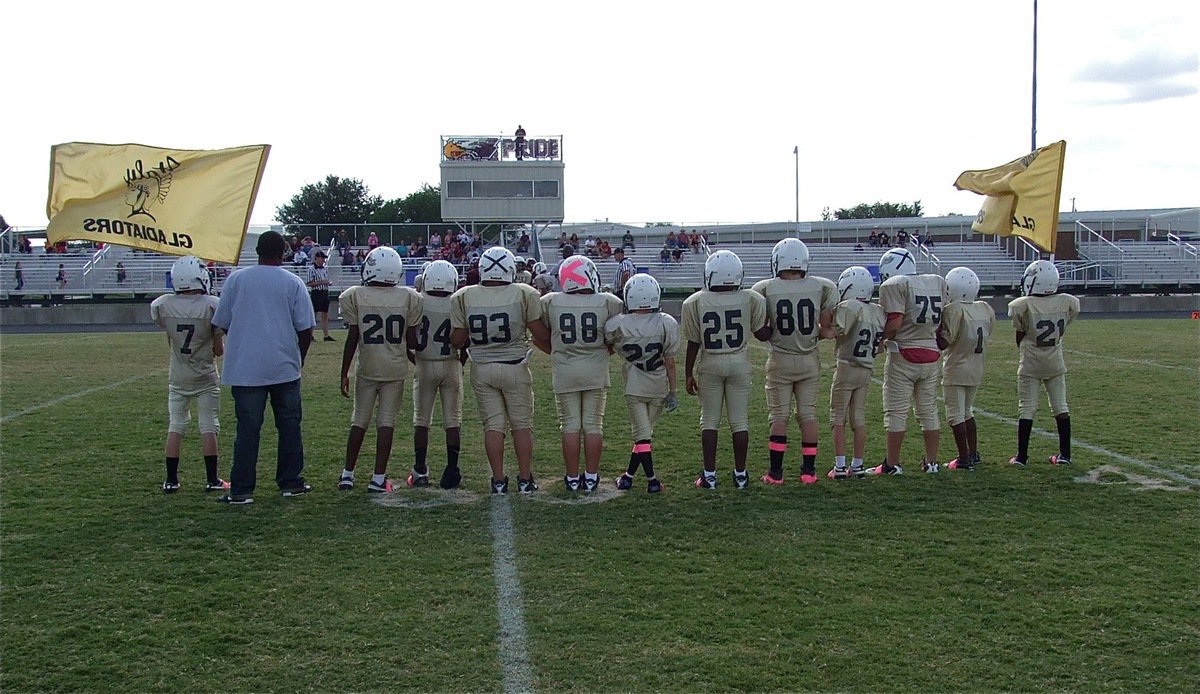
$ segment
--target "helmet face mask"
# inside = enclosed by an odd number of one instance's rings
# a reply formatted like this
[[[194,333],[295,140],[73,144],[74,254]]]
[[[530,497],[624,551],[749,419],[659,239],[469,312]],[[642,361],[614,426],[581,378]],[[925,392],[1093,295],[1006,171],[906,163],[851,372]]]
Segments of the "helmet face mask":
[[[362,284],[378,283],[386,285],[400,285],[403,275],[403,263],[398,253],[392,248],[385,246],[379,246],[371,251],[364,260],[361,271]]]
[[[771,268],[772,276],[778,277],[782,271],[798,271],[807,272],[810,258],[809,250],[804,242],[794,238],[785,238],[776,243],[772,250],[771,259]]]
[[[511,284],[514,280],[515,270],[515,256],[506,248],[499,246],[494,246],[485,250],[480,257],[479,262],[480,282],[489,281],[507,283]]]
[[[624,287],[624,299],[626,310],[630,312],[640,310],[660,310],[661,292],[660,286],[656,279],[649,274],[639,273],[632,276],[626,283]]]
[[[916,275],[916,260],[907,249],[899,248],[893,248],[885,252],[881,257],[879,263],[880,280],[885,281],[891,277],[901,275]]]
[[[1026,296],[1035,295],[1050,295],[1057,292],[1060,279],[1060,275],[1056,266],[1048,260],[1037,260],[1029,264],[1024,272],[1021,282],[1022,293]]]
[[[184,256],[174,261],[170,271],[173,289],[177,293],[186,291],[201,290],[205,294],[210,293],[210,279],[207,269],[201,260],[194,256]]]
[[[709,289],[727,287],[735,289],[740,289],[743,281],[743,267],[740,258],[732,252],[727,250],[720,250],[709,256],[705,263],[704,272],[704,288]]]
[[[458,273],[452,264],[444,260],[438,260],[428,264],[423,274],[423,291],[428,293],[434,291],[453,292],[457,289],[458,279]]]
[[[964,303],[973,303],[977,298],[980,286],[979,278],[974,271],[966,267],[956,267],[949,271],[946,276],[950,301]]]
[[[597,271],[594,262],[582,255],[573,255],[563,260],[559,267],[558,278],[564,292],[570,293],[588,290],[599,292],[600,284]]]
[[[870,273],[865,267],[857,266],[851,266],[842,272],[838,278],[837,285],[841,300],[856,299],[865,302],[869,302],[874,292],[875,283]]]

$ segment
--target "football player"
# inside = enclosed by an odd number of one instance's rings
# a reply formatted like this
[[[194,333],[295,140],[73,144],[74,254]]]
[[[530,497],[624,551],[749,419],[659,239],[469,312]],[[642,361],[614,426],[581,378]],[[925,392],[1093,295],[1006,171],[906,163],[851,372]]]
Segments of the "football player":
[[[838,301],[836,284],[825,278],[806,275],[810,256],[806,245],[797,238],[785,238],[775,244],[771,256],[772,279],[761,280],[752,289],[764,297],[770,333],[765,386],[769,415],[769,469],[760,481],[773,485],[783,485],[783,464],[787,447],[788,419],[794,414],[801,429],[802,461],[800,480],[806,485],[817,482],[815,467],[818,448],[818,424],[816,406],[820,377],[820,363],[817,345],[821,331],[828,330],[832,320],[832,312]]]
[[[542,320],[551,337],[548,346],[552,364],[552,383],[558,414],[565,471],[564,482],[569,491],[595,491],[599,483],[599,467],[603,446],[602,427],[609,381],[608,354],[604,331],[607,321],[621,312],[622,304],[619,298],[611,294],[599,292],[599,281],[594,262],[580,254],[564,259],[559,268],[559,281],[562,291],[548,294],[541,298]],[[585,459],[585,471],[582,483],[579,476],[581,432]]]
[[[747,487],[746,457],[748,448],[748,409],[751,375],[748,340],[752,335],[763,341],[768,338],[765,301],[761,294],[742,288],[743,270],[740,258],[729,250],[719,250],[707,258],[704,269],[704,289],[688,297],[682,306],[680,336],[688,342],[685,361],[686,389],[689,395],[699,395],[701,408],[700,424],[703,461],[703,471],[694,484],[700,488],[711,489],[717,487],[716,454],[719,426],[724,406],[732,435],[734,458],[733,480],[737,489]]]
[[[508,480],[504,473],[504,444],[506,427],[511,428],[514,449],[519,465],[518,490],[522,493],[532,493],[537,489],[532,472],[533,439],[532,434],[534,401],[529,360],[530,350],[529,333],[540,346],[548,341],[548,332],[541,320],[542,308],[537,291],[526,285],[514,284],[515,262],[513,254],[503,247],[491,247],[483,252],[479,265],[481,284],[464,287],[451,296],[451,344],[460,349],[468,347],[471,364],[471,380],[483,423],[485,450],[491,470],[491,489],[493,494],[507,494]]]
[[[532,285],[538,292],[540,296],[544,296],[554,290],[554,280],[549,274],[547,265],[540,261],[534,264]]]
[[[830,395],[830,417],[835,453],[835,465],[826,475],[831,479],[845,479],[852,474],[858,478],[864,475],[863,462],[867,433],[865,407],[870,388],[875,358],[883,338],[886,316],[880,306],[870,303],[874,290],[874,280],[866,267],[852,266],[841,273],[836,287],[842,300],[833,311],[833,331],[836,338],[836,364]],[[848,471],[846,464],[845,427],[848,419],[853,433],[853,457]]]
[[[462,399],[463,391],[462,375],[466,354],[451,345],[450,297],[457,288],[458,274],[453,265],[443,259],[431,262],[422,273],[422,316],[417,324],[409,326],[410,358],[414,365],[413,391],[414,467],[406,482],[411,487],[424,487],[430,485],[426,460],[429,434],[435,400],[440,399],[447,454],[447,461],[439,485],[444,489],[456,488],[462,480],[459,465]]]
[[[532,274],[528,269],[527,264],[527,260],[522,257],[518,256],[515,258],[517,270],[515,274],[514,281],[521,284],[530,285],[532,282]]]
[[[679,343],[679,325],[673,317],[660,311],[661,290],[656,280],[648,274],[636,274],[626,282],[624,293],[625,314],[613,317],[605,324],[606,342],[623,357],[626,386],[625,397],[633,438],[633,445],[627,469],[616,481],[617,489],[630,490],[639,465],[645,471],[648,493],[660,493],[663,487],[654,472],[652,453],[653,427],[663,411],[672,412],[678,408],[675,358]]]
[[[396,415],[401,405],[409,365],[406,350],[409,327],[417,324],[422,316],[421,297],[413,289],[403,286],[403,261],[394,249],[380,245],[367,255],[361,269],[362,285],[348,288],[339,295],[339,309],[350,328],[342,356],[340,389],[343,397],[350,398],[350,368],[357,352],[353,410],[346,448],[345,465],[337,485],[338,489],[347,490],[354,487],[354,473],[359,453],[374,410],[377,430],[374,473],[367,489],[370,494],[392,491],[386,476],[392,445]]]
[[[421,293],[423,292],[423,285],[425,273],[433,262],[427,261],[422,264],[419,272],[414,278],[413,287],[416,292]]]
[[[1019,353],[1018,378],[1019,413],[1018,428],[1018,452],[1009,462],[1024,467],[1028,461],[1028,448],[1040,387],[1044,387],[1055,419],[1059,442],[1059,454],[1049,458],[1052,465],[1069,465],[1071,461],[1071,427],[1066,392],[1066,369],[1062,344],[1066,328],[1080,312],[1080,301],[1072,295],[1057,293],[1060,276],[1052,261],[1036,260],[1026,268],[1021,283],[1023,296],[1009,302],[1008,311],[1014,326]]]
[[[946,418],[952,429],[958,454],[946,467],[953,469],[970,469],[980,463],[975,420],[973,416],[973,401],[983,376],[986,344],[992,333],[995,321],[995,312],[987,302],[976,301],[980,283],[975,272],[965,267],[956,267],[946,274],[950,302],[944,310],[937,335],[938,346],[944,352],[943,371],[943,383]]]
[[[218,298],[209,295],[210,277],[204,264],[195,256],[184,256],[173,262],[170,272],[174,293],[158,297],[151,304],[150,311],[153,321],[167,332],[168,346],[171,356],[168,378],[168,409],[169,421],[165,449],[166,478],[162,485],[163,492],[169,494],[180,490],[178,471],[182,438],[189,420],[191,404],[195,401],[207,480],[206,491],[229,489],[229,484],[218,477],[218,450],[220,383],[215,358],[223,355],[223,344],[220,330],[211,325],[218,303]]]
[[[887,346],[883,392],[887,456],[882,464],[869,470],[874,474],[902,474],[903,470],[899,463],[902,444],[906,433],[908,412],[911,406],[922,427],[925,451],[921,469],[929,474],[938,472],[937,455],[940,433],[936,393],[940,356],[936,340],[936,333],[948,296],[945,278],[935,274],[917,274],[915,257],[905,248],[894,248],[885,252],[880,259],[880,305],[887,315],[884,334]]]

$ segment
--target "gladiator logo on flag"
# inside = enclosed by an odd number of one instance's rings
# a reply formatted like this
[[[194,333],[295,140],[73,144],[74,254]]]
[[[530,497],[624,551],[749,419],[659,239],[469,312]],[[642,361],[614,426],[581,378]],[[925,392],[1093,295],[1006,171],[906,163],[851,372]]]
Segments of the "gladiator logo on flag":
[[[134,144],[112,145],[88,143],[67,143],[53,146],[47,215],[50,221],[46,231],[49,243],[76,239],[127,246],[174,255],[189,255],[236,265],[269,151],[268,144],[217,150],[175,150]]]

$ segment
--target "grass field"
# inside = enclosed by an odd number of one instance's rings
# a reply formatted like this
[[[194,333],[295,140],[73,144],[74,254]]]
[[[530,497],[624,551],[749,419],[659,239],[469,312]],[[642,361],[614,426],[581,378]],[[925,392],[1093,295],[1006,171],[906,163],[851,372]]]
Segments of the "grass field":
[[[1027,470],[1004,465],[1015,445],[1015,349],[1006,323],[992,340],[977,416],[985,466],[973,471],[797,485],[798,445],[789,452],[785,487],[732,490],[728,433],[721,433],[721,488],[707,493],[690,487],[699,465],[698,404],[687,396],[656,430],[656,465],[668,488],[658,497],[635,491],[581,504],[563,490],[547,358],[537,357],[536,473],[543,489],[531,497],[490,498],[473,398],[465,396],[464,492],[398,490],[384,499],[335,490],[351,405],[336,393],[341,343],[315,343],[304,377],[306,475],[317,491],[302,499],[283,499],[273,492],[274,434],[266,432],[255,505],[227,508],[202,492],[203,474],[195,432],[185,438],[181,493],[161,495],[167,354],[161,334],[5,335],[0,339],[0,691],[442,691],[518,689],[525,682],[542,691],[757,690],[930,691],[967,690],[1187,691],[1200,683],[1200,321],[1077,321],[1067,335],[1076,466],[1058,469],[1044,463],[1056,440],[1035,434]],[[605,490],[627,460],[629,441],[618,364],[613,360],[603,469]],[[767,431],[759,370],[751,411],[753,477],[765,471]],[[496,574],[497,537],[510,508],[516,582]],[[400,481],[411,463],[411,430],[399,428],[390,476]],[[883,456],[879,387],[872,392],[869,462]],[[235,423],[227,391],[222,401],[222,472],[227,475]],[[914,427],[905,443],[905,463],[919,460],[920,436]],[[828,469],[833,450],[823,427],[820,470]],[[432,473],[440,474],[445,452],[430,447]],[[521,608],[524,641],[511,631],[514,608]],[[1035,427],[1053,430],[1044,402]],[[954,457],[948,429],[941,460]],[[362,455],[368,469],[373,436]]]

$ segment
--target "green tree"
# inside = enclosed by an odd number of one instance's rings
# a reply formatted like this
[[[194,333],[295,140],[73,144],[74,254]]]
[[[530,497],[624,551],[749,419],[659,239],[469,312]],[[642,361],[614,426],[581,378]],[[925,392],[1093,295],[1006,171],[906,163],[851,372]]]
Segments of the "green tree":
[[[368,221],[373,224],[392,223],[442,223],[440,188],[424,183],[420,189],[403,198],[392,199],[382,204],[370,216]]]
[[[322,182],[304,185],[298,194],[294,195],[289,202],[276,208],[276,218],[285,224],[315,224],[364,223],[383,203],[381,196],[370,196],[368,187],[359,179],[328,175]]]
[[[911,204],[883,202],[878,202],[870,204],[862,203],[853,207],[839,209],[834,213],[836,218],[840,220],[849,219],[868,219],[891,218],[918,217],[923,216],[922,203],[918,200]]]

